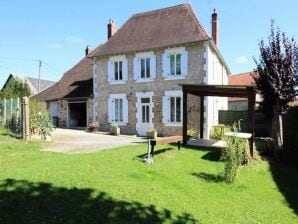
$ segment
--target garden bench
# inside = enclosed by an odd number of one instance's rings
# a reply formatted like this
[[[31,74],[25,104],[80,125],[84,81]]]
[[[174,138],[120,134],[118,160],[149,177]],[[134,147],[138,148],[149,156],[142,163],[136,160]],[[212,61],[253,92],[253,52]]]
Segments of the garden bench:
[[[154,152],[154,148],[155,146],[163,144],[176,143],[178,144],[178,150],[180,150],[182,139],[183,141],[183,137],[181,136],[172,136],[168,137],[165,137],[153,139],[149,139],[148,144],[148,156],[146,160],[147,163],[152,163],[153,161]]]

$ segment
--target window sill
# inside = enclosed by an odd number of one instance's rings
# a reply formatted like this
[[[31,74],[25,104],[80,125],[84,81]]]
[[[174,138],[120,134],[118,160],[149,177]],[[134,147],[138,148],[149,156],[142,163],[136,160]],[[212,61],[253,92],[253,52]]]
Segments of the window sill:
[[[125,80],[122,80],[118,81],[111,81],[108,83],[112,85],[117,84],[126,84],[127,81]]]
[[[149,79],[140,79],[136,80],[136,83],[143,83],[148,82],[152,82],[155,80],[151,78],[152,79],[147,78]]]
[[[108,124],[112,125],[125,126],[127,125],[127,123],[119,122],[113,122]]]
[[[164,123],[165,126],[169,127],[173,126],[171,127],[182,127],[182,122],[180,123]]]
[[[185,76],[181,76],[183,75],[179,76],[181,75],[177,76],[170,76],[163,78],[166,80],[178,80],[185,79]]]

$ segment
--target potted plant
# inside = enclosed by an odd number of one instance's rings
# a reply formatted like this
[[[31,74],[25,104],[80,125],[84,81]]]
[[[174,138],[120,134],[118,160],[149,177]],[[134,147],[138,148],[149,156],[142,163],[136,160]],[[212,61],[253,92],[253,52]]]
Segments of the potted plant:
[[[93,122],[89,124],[88,127],[88,131],[93,132],[95,132],[97,130],[98,126],[96,123]]]
[[[120,129],[117,124],[112,124],[110,128],[110,133],[113,135],[118,135],[116,136],[120,135]]]
[[[196,130],[193,128],[191,128],[187,130],[187,140],[194,139],[196,135]]]
[[[147,137],[150,139],[156,139],[157,137],[157,130],[153,128],[152,128],[148,130],[147,133]]]

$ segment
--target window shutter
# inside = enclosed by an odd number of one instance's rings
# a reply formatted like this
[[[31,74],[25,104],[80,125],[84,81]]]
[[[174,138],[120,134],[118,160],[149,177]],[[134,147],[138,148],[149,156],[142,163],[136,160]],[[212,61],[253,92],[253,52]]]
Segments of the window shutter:
[[[114,80],[114,62],[112,61],[108,61],[108,82],[110,82]]]
[[[182,67],[181,66],[182,72],[182,76],[187,76],[188,74],[188,53],[189,52],[186,51],[182,52],[181,57],[181,65]]]
[[[126,80],[127,82],[128,78],[128,61],[129,60],[125,59],[123,61],[123,69],[122,67],[123,71],[123,80]]]
[[[110,123],[114,123],[115,117],[114,119],[115,113],[115,102],[113,98],[108,98],[108,122]]]
[[[123,122],[127,124],[128,122],[128,101],[126,97],[124,98],[123,99]]]
[[[156,77],[156,55],[152,55],[150,58],[150,74],[151,72],[150,77],[153,79],[157,78]]]
[[[140,69],[140,58],[136,57],[133,59],[133,70],[134,80],[138,80],[139,79]]]
[[[163,123],[165,124],[169,123],[170,106],[169,101],[169,97],[167,96],[163,96],[162,99],[162,116],[163,114],[162,119]]]
[[[169,76],[169,72],[170,68],[169,69],[170,64],[169,59],[169,55],[166,53],[165,52],[162,56],[162,75],[163,77],[167,77]]]

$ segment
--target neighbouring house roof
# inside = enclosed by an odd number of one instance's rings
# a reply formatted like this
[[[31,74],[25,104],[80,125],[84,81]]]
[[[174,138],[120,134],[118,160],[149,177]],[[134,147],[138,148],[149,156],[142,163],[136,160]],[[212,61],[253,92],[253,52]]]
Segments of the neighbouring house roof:
[[[53,101],[58,99],[79,98],[87,98],[92,96],[93,92],[93,61],[88,55],[66,72],[64,74],[60,80],[50,87],[41,92],[33,97],[35,99],[41,101]],[[95,50],[99,50],[102,45],[99,45]]]
[[[251,72],[247,72],[233,75],[228,76],[228,84],[231,85],[240,85],[253,86],[257,85],[255,83],[255,81],[252,75],[255,74],[252,70]],[[229,97],[228,100],[229,102],[246,101],[247,101],[247,98],[231,97]]]
[[[132,15],[122,27],[105,43],[101,49],[90,54],[91,57],[112,55],[136,51],[141,51],[164,47],[174,46],[177,45],[202,41],[209,40],[211,39],[202,25],[196,16],[190,4],[184,4],[136,14]]]
[[[1,91],[5,88],[9,81],[13,78],[17,80],[23,81],[27,83],[30,89],[32,95],[34,95],[38,93],[38,78],[36,78],[24,76],[19,75],[15,74],[10,74],[2,88]],[[48,80],[40,79],[40,91],[41,91],[47,88],[55,83],[56,82]]]

